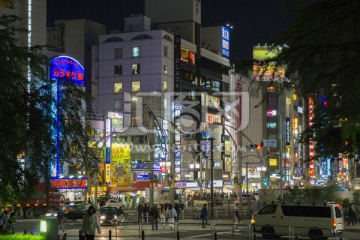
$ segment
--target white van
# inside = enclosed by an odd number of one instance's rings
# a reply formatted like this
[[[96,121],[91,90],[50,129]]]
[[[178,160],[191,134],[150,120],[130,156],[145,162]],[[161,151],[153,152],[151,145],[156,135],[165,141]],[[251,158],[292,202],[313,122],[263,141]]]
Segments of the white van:
[[[276,239],[282,236],[297,236],[308,237],[312,240],[325,240],[330,237],[335,237],[342,236],[342,232],[344,228],[344,222],[343,213],[340,205],[328,202],[324,202],[321,204],[296,202],[298,203],[273,202],[262,207],[257,212],[253,214],[251,222],[253,233],[261,233],[264,239]]]

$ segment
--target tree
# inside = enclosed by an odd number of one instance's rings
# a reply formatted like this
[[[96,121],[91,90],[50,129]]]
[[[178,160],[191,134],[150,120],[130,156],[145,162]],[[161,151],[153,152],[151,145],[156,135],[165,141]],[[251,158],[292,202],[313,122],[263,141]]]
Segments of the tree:
[[[56,82],[47,78],[45,69],[49,62],[48,58],[43,53],[43,48],[39,46],[24,47],[17,44],[17,36],[28,31],[15,27],[19,17],[3,15],[0,18],[0,130],[1,134],[0,143],[0,189],[4,189],[0,195],[0,202],[4,203],[19,197],[27,197],[33,192],[36,185],[40,180],[46,182],[46,187],[50,188],[50,177],[49,173],[50,163],[55,161],[55,156],[57,145],[60,153],[59,159],[60,163],[77,161],[82,165],[86,165],[88,161],[98,161],[89,151],[88,144],[91,130],[84,118],[84,101],[90,101],[84,91],[69,81],[61,81],[61,103],[58,107],[58,115],[60,120],[61,132],[58,146],[55,141],[52,130],[55,129],[56,123],[52,106],[57,106],[53,93],[52,88]],[[17,160],[20,156],[26,159],[25,167]],[[32,74],[27,74],[28,70]]]
[[[313,1],[309,4],[294,8],[293,22],[289,27],[275,42],[273,50],[277,52],[276,62],[280,65],[286,65],[287,76],[305,99],[313,96],[315,105],[315,116],[313,120],[314,124],[306,130],[303,138],[305,142],[312,138],[316,143],[316,149],[317,157],[330,157],[335,161],[340,153],[346,153],[350,158],[359,155],[360,135],[360,110],[358,106],[360,99],[358,92],[360,88],[360,74],[358,70],[360,59],[360,53],[357,49],[360,43],[360,17],[358,13],[360,9],[360,2],[356,0],[341,1],[333,0]]]

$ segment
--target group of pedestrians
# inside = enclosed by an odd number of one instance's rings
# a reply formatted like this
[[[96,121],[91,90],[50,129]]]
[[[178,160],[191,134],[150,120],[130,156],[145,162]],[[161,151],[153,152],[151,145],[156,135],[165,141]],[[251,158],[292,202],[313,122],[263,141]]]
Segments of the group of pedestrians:
[[[15,227],[16,223],[15,214],[14,212],[10,212],[5,210],[4,211],[0,211],[0,230],[5,230],[6,232],[14,234],[15,232]]]
[[[159,223],[161,224],[164,229],[167,225],[168,225],[170,229],[174,229],[175,220],[176,221],[178,221],[179,209],[176,209],[176,207],[170,204],[159,205],[155,204],[151,207],[146,203],[142,204],[144,205],[140,204],[138,206],[138,223],[140,224],[148,222],[150,222],[152,227],[152,230],[158,230]]]

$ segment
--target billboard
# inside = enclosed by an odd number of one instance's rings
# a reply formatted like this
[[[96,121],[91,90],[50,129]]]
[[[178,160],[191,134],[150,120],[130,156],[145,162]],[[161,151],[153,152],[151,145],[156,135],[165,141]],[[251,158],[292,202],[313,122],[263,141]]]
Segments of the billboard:
[[[253,77],[257,80],[267,81],[276,80],[285,80],[285,67],[283,66],[276,66],[276,62],[274,62],[268,61],[276,57],[275,53],[270,51],[268,46],[257,46],[253,48],[253,61],[254,59],[253,68]]]
[[[111,151],[112,155],[111,168],[111,182],[112,184],[116,184],[116,186],[129,186],[130,184],[131,175],[130,166],[130,145],[128,144],[114,144],[113,142]]]

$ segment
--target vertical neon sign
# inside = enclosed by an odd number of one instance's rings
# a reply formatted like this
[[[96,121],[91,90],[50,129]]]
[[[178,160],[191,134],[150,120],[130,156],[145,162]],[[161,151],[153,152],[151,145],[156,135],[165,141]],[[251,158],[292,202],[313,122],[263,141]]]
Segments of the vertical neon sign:
[[[112,134],[111,127],[111,119],[109,118],[107,118],[105,122],[105,138],[106,152],[105,175],[105,182],[108,184],[110,184],[111,174],[111,135]]]
[[[50,61],[50,79],[55,80],[52,84],[51,89],[51,93],[54,100],[51,107],[52,116],[56,123],[51,129],[52,135],[52,140],[56,146],[56,152],[54,157],[50,164],[50,174],[51,178],[55,178],[59,176],[59,162],[60,154],[59,150],[60,142],[61,129],[60,122],[60,114],[58,110],[59,106],[61,103],[61,82],[67,81],[71,81],[77,85],[84,86],[84,82],[85,72],[84,67],[76,60],[70,57],[66,56],[60,56],[55,58]]]

